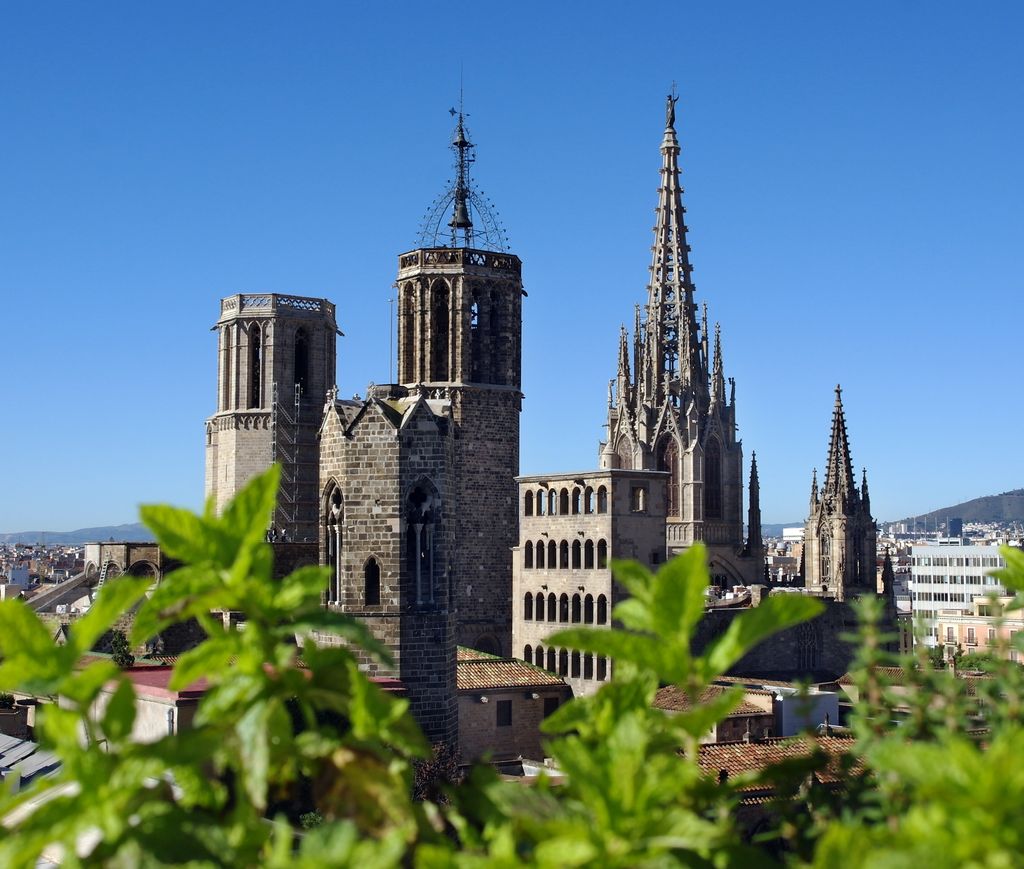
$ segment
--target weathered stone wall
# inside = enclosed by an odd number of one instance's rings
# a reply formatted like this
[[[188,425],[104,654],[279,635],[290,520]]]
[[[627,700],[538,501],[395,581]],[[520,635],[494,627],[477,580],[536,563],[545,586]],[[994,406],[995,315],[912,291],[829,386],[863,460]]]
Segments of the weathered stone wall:
[[[413,713],[431,741],[454,744],[458,729],[455,683],[455,648],[452,594],[454,524],[452,520],[451,471],[455,447],[446,403],[436,402],[433,408],[420,398],[390,397],[368,399],[348,423],[349,417],[330,410],[321,433],[321,488],[324,494],[324,532],[321,536],[321,560],[329,562],[327,511],[335,485],[341,493],[343,508],[340,555],[334,565],[338,572],[338,601],[329,605],[361,619],[393,655],[396,667],[387,670],[364,655],[360,662],[371,674],[401,678]],[[409,547],[411,515],[407,497],[418,485],[437,493],[431,541],[433,570],[432,582],[421,571],[419,587]],[[378,603],[367,602],[366,571],[371,558],[379,566],[380,594]]]
[[[221,299],[221,315],[216,326],[218,338],[217,412],[206,421],[206,497],[213,497],[219,512],[250,479],[270,466],[277,438],[277,459],[283,465],[283,480],[274,524],[296,540],[316,541],[319,452],[316,437],[327,391],[333,387],[336,373],[336,330],[334,307],[328,300],[272,294],[244,294]],[[276,388],[278,406],[277,431],[271,423]],[[295,399],[297,385],[300,393],[299,411],[296,417]]]
[[[540,725],[544,718],[545,699],[557,699],[560,705],[570,699],[570,690],[563,689],[517,689],[491,690],[472,693],[462,692],[458,699],[459,733],[459,746],[463,762],[470,762],[488,756],[496,760],[521,757],[536,760],[544,759],[545,755]],[[498,725],[498,708],[501,701],[511,702],[511,725]],[[487,702],[481,702],[481,697],[487,697]]]
[[[453,415],[456,425],[455,451],[455,533],[458,545],[455,551],[456,598],[458,643],[476,649],[506,656],[511,654],[511,591],[512,549],[517,541],[516,476],[519,470],[519,423],[521,396],[518,389],[452,388]]]
[[[840,637],[856,630],[857,622],[852,608],[848,603],[826,600],[824,612],[809,623],[785,630],[766,639],[740,660],[729,672],[735,675],[786,678],[809,678],[816,682],[836,678],[848,671],[855,652],[854,647]],[[742,613],[743,609],[731,610],[714,610],[707,612],[697,627],[693,643],[695,654],[703,651],[711,640],[725,632],[732,620]]]

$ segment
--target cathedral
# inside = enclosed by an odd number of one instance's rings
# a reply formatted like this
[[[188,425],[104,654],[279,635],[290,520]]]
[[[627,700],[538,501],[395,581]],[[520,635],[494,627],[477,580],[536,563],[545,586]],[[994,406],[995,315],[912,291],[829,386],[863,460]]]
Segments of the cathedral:
[[[669,97],[660,148],[661,170],[647,302],[635,310],[632,335],[621,329],[617,375],[608,388],[607,431],[594,471],[519,477],[523,289],[521,260],[510,251],[499,224],[469,177],[474,151],[460,110],[453,137],[454,180],[429,211],[417,248],[397,256],[397,383],[370,385],[365,397],[340,398],[335,385],[335,305],[325,299],[276,294],[242,294],[223,298],[218,323],[217,411],[206,422],[206,492],[219,508],[254,475],[276,460],[283,468],[280,502],[269,532],[277,561],[316,562],[331,568],[323,605],[363,620],[394,657],[390,670],[365,657],[364,666],[380,678],[399,678],[414,713],[431,742],[453,743],[458,737],[457,661],[460,647],[506,658],[517,656],[563,677],[577,693],[588,693],[612,676],[614,662],[545,647],[556,622],[607,624],[620,592],[609,567],[613,558],[636,558],[652,568],[698,541],[706,543],[713,580],[722,587],[763,583],[764,565],[756,458],[751,456],[745,517],[742,442],[736,438],[736,383],[725,375],[720,327],[710,334],[706,304],[698,318],[680,180],[674,97]],[[866,485],[854,487],[842,403],[838,391],[825,483],[813,489],[805,555],[808,584],[815,593],[840,603],[857,591],[873,589],[875,541]],[[847,654],[827,641],[849,624],[839,611],[798,642],[787,636],[765,651],[763,669],[821,668]]]
[[[675,129],[675,97],[667,98],[665,129],[660,148],[662,163],[646,306],[636,306],[632,339],[622,327],[618,350],[618,369],[608,401],[608,439],[601,447],[599,460],[602,468],[663,470],[668,473],[666,547],[671,557],[699,540],[707,544],[713,580],[721,586],[751,584],[762,580],[764,569],[756,462],[751,461],[748,536],[743,535],[743,445],[736,437],[736,396],[734,379],[725,377],[719,325],[715,326],[713,349],[710,345],[706,304],[698,323],[678,159],[680,151]]]

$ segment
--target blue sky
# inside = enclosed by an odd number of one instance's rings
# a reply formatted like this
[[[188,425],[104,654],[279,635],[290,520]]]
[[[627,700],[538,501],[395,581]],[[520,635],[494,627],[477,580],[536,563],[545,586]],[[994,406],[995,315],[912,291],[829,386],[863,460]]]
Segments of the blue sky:
[[[0,531],[133,522],[140,501],[200,506],[203,486],[203,421],[214,409],[217,299],[243,290],[330,297],[340,310],[338,386],[347,395],[388,378],[389,296],[399,253],[414,247],[420,217],[449,176],[450,105],[457,100],[461,66],[471,134],[478,146],[475,178],[497,205],[525,272],[522,472],[594,467],[620,325],[645,297],[665,92],[678,82],[680,138],[697,295],[721,324],[727,375],[736,377],[740,437],[758,455],[765,522],[803,519],[812,469],[825,459],[834,384],[842,382],[854,462],[868,467],[874,513],[882,520],[1024,485],[1020,381],[1024,8],[1019,3],[677,3],[376,4],[230,2],[6,4],[0,9],[0,356],[3,408]]]

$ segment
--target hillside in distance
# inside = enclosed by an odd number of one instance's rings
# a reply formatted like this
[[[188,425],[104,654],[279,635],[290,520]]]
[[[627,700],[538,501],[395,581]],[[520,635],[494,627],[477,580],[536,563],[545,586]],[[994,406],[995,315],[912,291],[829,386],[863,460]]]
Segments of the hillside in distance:
[[[120,525],[86,528],[63,532],[45,531],[32,531],[0,533],[0,544],[35,544],[44,543],[48,545],[79,545],[90,542],[100,542],[112,539],[116,541],[145,542],[154,540],[152,533],[140,522]]]
[[[943,524],[947,518],[961,518],[964,522],[993,523],[1003,523],[1024,522],[1024,489],[1016,489],[996,495],[984,496],[924,514],[894,521],[912,523],[916,520],[918,524],[927,527]]]

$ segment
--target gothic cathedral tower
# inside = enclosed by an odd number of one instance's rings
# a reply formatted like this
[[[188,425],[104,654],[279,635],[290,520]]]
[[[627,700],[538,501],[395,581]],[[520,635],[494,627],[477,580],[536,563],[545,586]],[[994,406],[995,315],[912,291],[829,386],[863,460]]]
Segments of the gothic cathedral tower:
[[[517,541],[517,493],[514,479],[519,472],[519,445],[521,398],[521,313],[523,293],[520,258],[508,252],[504,236],[487,203],[468,179],[473,152],[460,110],[452,145],[456,158],[454,185],[437,200],[420,236],[421,248],[399,256],[398,289],[398,368],[401,385],[422,391],[428,398],[449,400],[454,428],[453,504],[454,538],[458,541],[453,557],[457,642],[481,651],[511,655],[511,552]]]
[[[328,300],[277,294],[240,294],[221,299],[221,314],[214,328],[218,334],[217,412],[206,421],[206,458],[205,493],[220,511],[249,480],[276,460],[282,464],[282,485],[273,526],[293,541],[317,540],[319,453],[315,436],[322,417],[324,396],[335,381],[336,335],[335,306]]]
[[[670,556],[701,540],[708,546],[711,575],[721,585],[762,581],[764,551],[760,539],[760,513],[756,496],[751,498],[749,537],[744,541],[742,444],[736,437],[735,381],[725,378],[720,329],[716,324],[710,349],[706,307],[698,323],[678,164],[680,149],[675,130],[675,97],[669,96],[661,148],[662,164],[647,305],[636,307],[632,342],[623,326],[618,347],[618,371],[608,398],[608,440],[601,446],[600,467],[668,471],[666,545]],[[757,493],[756,464],[751,467],[751,488]]]
[[[808,518],[804,535],[804,577],[806,587],[841,601],[863,593],[876,592],[876,559],[877,551],[875,522],[871,516],[869,495],[865,469],[860,489],[855,484],[841,393],[841,388],[837,385],[824,483],[819,494],[816,470],[813,475]]]

